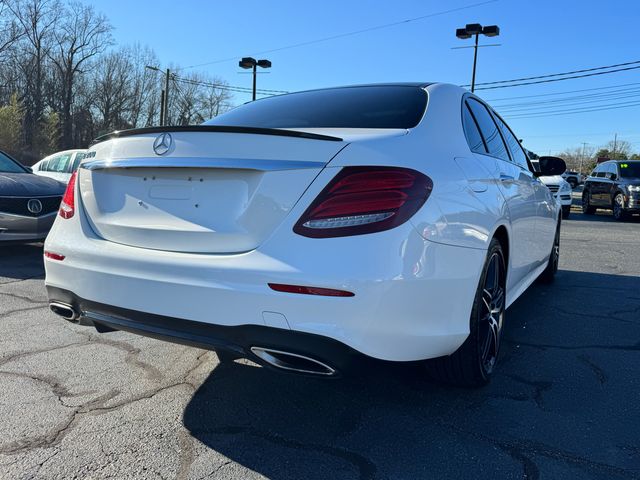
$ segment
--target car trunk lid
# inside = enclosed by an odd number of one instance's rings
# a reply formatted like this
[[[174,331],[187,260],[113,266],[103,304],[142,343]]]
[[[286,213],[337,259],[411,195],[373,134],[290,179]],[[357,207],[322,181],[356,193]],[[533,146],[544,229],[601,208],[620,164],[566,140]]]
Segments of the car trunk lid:
[[[112,135],[91,148],[79,171],[79,189],[86,216],[97,235],[109,241],[139,247],[170,251],[226,254],[250,251],[258,247],[281,223],[320,171],[347,144],[338,138],[283,130],[274,132],[269,129],[230,130],[218,127],[192,127],[181,129],[173,127],[169,129],[144,129]]]

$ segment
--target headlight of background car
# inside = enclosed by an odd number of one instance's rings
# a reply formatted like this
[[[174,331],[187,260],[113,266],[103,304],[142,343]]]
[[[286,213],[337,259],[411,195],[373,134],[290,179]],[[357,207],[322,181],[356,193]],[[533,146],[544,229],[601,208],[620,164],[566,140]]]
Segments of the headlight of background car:
[[[630,192],[640,192],[640,185],[630,185],[627,187]]]
[[[565,191],[571,191],[571,187],[569,183],[565,181],[561,183],[560,186],[559,190],[564,192]]]

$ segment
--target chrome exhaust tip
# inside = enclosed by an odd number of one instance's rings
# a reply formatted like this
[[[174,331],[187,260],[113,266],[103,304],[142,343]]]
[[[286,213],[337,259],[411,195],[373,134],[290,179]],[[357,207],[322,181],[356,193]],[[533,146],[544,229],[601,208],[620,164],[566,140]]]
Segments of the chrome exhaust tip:
[[[59,302],[51,302],[49,305],[50,310],[54,313],[60,316],[66,320],[72,322],[76,323],[80,318],[80,314],[70,305]]]
[[[279,369],[305,374],[325,376],[335,376],[337,373],[335,369],[324,363],[314,359],[298,354],[261,347],[250,347],[251,352],[259,358],[268,364]]]

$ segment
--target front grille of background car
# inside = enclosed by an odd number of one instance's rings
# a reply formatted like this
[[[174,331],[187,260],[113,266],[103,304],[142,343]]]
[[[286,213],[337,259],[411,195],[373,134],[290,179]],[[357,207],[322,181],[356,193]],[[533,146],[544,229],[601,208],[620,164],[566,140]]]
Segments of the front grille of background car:
[[[547,186],[552,193],[554,193],[558,192],[559,188],[559,186],[557,185],[547,185]]]
[[[0,197],[0,212],[9,214],[32,217],[38,217],[55,212],[59,207],[63,196],[55,196],[53,197]],[[38,199],[42,205],[42,211],[37,214],[32,213],[28,210],[27,205],[30,199]]]

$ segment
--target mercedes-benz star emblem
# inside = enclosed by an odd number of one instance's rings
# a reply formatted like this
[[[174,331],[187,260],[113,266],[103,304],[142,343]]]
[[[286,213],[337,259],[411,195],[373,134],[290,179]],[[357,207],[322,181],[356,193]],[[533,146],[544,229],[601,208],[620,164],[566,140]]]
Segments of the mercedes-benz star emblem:
[[[163,155],[167,153],[170,149],[172,145],[172,136],[168,133],[163,133],[154,140],[153,147],[154,152],[158,155]]]
[[[41,201],[37,199],[30,199],[27,203],[27,207],[28,211],[35,215],[40,214],[38,213],[42,212],[43,207]]]

